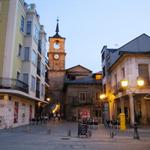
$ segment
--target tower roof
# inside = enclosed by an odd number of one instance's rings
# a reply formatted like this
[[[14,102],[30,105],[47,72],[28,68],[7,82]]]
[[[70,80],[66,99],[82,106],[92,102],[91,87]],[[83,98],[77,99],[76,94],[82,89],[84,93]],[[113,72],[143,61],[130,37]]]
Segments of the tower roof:
[[[56,34],[52,37],[55,38],[61,38],[65,39],[59,35],[59,19],[57,19],[56,30],[55,29]]]

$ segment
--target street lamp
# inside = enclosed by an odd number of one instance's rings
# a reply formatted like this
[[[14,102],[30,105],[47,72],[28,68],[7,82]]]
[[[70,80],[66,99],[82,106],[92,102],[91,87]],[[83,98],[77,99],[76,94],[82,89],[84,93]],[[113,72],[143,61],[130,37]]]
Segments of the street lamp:
[[[144,80],[142,78],[138,78],[137,81],[138,88],[139,87],[143,87],[144,85]],[[128,84],[129,84],[128,80],[121,80],[121,87],[124,88],[128,88]]]
[[[131,111],[130,109],[131,115],[132,119],[131,117],[131,122],[134,126],[134,139],[139,139],[139,135],[137,129],[137,125],[135,121],[135,102],[133,98],[133,94],[132,96],[133,91],[128,87],[128,80],[122,80],[121,83],[122,88],[128,89],[131,93],[129,94],[130,100],[130,105]],[[137,81],[137,86],[139,87],[143,87],[144,85],[144,80],[142,78],[138,78]]]
[[[142,78],[138,78],[137,83],[137,84],[139,87],[143,87],[144,85],[144,80]]]
[[[106,96],[105,94],[101,94],[100,97],[101,100],[103,100],[107,97]]]
[[[50,98],[46,98],[46,99],[49,103],[51,99]]]
[[[129,84],[128,80],[121,80],[121,86],[124,90],[125,89],[129,90],[130,93],[129,96],[131,100],[130,99],[131,103],[130,101],[132,108],[130,108],[134,110],[130,110],[133,112],[133,118],[132,122],[134,125],[135,121],[135,112],[134,114],[135,110],[135,103],[133,99],[133,95],[132,95],[134,91],[132,91],[132,89],[127,85]],[[144,85],[144,80],[142,78],[138,78],[137,81],[137,86],[139,87],[143,87]]]

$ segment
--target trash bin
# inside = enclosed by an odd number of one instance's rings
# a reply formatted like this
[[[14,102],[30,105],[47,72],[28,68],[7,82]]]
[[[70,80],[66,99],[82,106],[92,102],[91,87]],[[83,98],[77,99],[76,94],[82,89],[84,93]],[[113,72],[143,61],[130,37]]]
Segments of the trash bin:
[[[79,138],[81,135],[86,136],[87,136],[88,129],[88,125],[80,122],[78,124],[78,134]]]

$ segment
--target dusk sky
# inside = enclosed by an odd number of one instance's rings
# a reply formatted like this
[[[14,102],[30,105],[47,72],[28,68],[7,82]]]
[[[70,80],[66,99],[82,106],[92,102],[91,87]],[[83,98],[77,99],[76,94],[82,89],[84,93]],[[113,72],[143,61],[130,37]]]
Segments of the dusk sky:
[[[100,52],[104,45],[106,45],[110,48],[118,48],[125,44],[136,37],[143,33],[150,35],[150,0],[24,0],[28,3],[35,3],[37,11],[40,16],[40,22],[44,25],[47,34],[47,38],[55,34],[56,20],[59,16],[59,23],[60,35],[66,38],[65,48],[67,53],[66,60],[66,68],[69,68],[79,64],[95,72],[100,71],[101,69],[101,57]]]

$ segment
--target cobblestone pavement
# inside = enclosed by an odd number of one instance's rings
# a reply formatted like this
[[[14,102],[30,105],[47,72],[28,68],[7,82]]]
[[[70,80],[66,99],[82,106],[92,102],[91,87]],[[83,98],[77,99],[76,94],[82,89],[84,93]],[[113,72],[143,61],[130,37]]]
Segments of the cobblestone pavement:
[[[92,136],[91,138],[87,138],[83,137],[79,138],[77,136],[77,123],[65,122],[51,121],[47,123],[47,124],[27,126],[16,128],[14,129],[0,130],[0,150],[55,150],[70,150],[74,149],[83,150],[134,150],[150,150],[150,128],[143,129],[143,128],[139,129],[140,139],[141,140],[137,140],[133,139],[133,133],[132,129],[130,129],[125,132],[116,132],[117,134],[114,138],[110,138],[110,131],[106,129],[105,129],[103,125],[99,125],[98,129],[91,129],[92,131]],[[72,131],[69,134],[71,134],[72,135],[68,136],[68,130]]]

